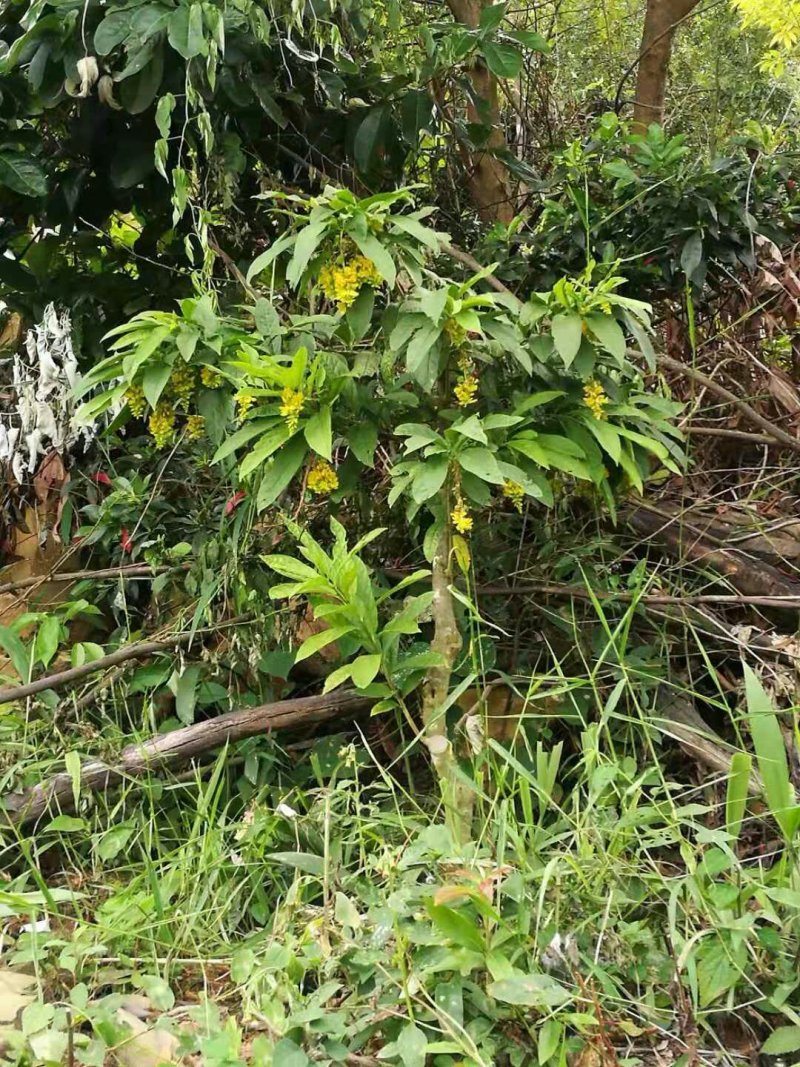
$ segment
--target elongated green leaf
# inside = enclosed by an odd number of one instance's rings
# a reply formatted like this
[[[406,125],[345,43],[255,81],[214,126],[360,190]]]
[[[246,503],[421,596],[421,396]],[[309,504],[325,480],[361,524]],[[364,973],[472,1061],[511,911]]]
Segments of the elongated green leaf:
[[[332,459],[332,444],[331,409],[329,405],[325,405],[309,419],[304,428],[304,436],[309,446],[318,454],[328,461]]]
[[[190,725],[194,720],[194,713],[198,695],[198,685],[201,669],[201,664],[191,664],[185,667],[178,679],[175,694],[175,707],[177,718],[185,725]]]
[[[396,278],[396,268],[391,256],[381,242],[371,232],[365,235],[350,230],[350,234],[364,256],[372,261],[380,274],[390,287],[394,286]]]
[[[769,807],[787,842],[792,841],[800,820],[790,776],[785,746],[777,715],[771,700],[757,676],[746,663],[744,669],[748,722]]]
[[[289,484],[301,466],[306,455],[307,448],[305,440],[298,434],[270,461],[260,483],[256,504],[259,511],[271,505]]]
[[[378,156],[378,150],[383,140],[383,130],[387,115],[387,109],[383,106],[378,106],[369,110],[359,125],[354,141],[354,156],[357,167],[363,173],[368,173],[376,163]]]
[[[586,316],[586,324],[602,347],[620,362],[625,359],[626,343],[624,333],[618,321],[612,316],[599,313],[594,313]]]
[[[212,461],[214,463],[219,462],[236,451],[250,440],[267,432],[276,425],[276,420],[271,418],[249,420],[242,427],[224,441],[214,454]]]
[[[151,406],[155,408],[172,372],[171,364],[159,362],[146,366],[142,378],[142,390],[146,399]]]
[[[37,630],[35,644],[35,659],[47,668],[57,651],[61,636],[61,623],[55,615],[48,615],[40,624]]]
[[[304,873],[319,877],[324,874],[324,857],[305,852],[275,852],[266,854],[265,858],[279,864],[291,867]]]
[[[353,632],[354,627],[350,625],[341,625],[326,629],[312,635],[305,640],[297,651],[295,658],[296,663],[301,662],[340,638]]]
[[[526,1007],[545,1008],[559,1007],[571,999],[570,992],[548,975],[534,975],[515,976],[490,983],[488,991],[490,996],[505,1003]]]
[[[726,830],[735,840],[739,837],[746,805],[752,768],[752,760],[750,754],[743,752],[737,752],[732,756],[726,794],[725,820]]]
[[[243,479],[247,477],[282,447],[289,438],[291,432],[285,422],[281,422],[274,429],[268,430],[245,457],[242,462],[239,469],[239,476]]]
[[[315,222],[311,222],[301,230],[294,244],[294,249],[292,257],[287,268],[286,277],[289,284],[295,287],[299,284],[305,272],[309,262],[321,244],[327,232],[328,226],[328,219],[320,219]]]
[[[482,953],[485,947],[481,933],[473,918],[444,905],[428,903],[427,910],[436,928],[449,940],[462,947],[473,951]]]
[[[380,669],[381,663],[381,654],[368,654],[357,657],[351,665],[350,675],[357,688],[363,689],[371,684]]]

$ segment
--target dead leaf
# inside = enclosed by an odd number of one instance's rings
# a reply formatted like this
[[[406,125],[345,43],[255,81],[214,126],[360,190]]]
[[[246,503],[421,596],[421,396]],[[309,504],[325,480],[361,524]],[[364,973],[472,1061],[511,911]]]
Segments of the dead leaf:
[[[13,1027],[19,1012],[36,998],[34,977],[0,967],[0,1033],[5,1029]]]
[[[56,452],[50,452],[44,458],[40,464],[34,476],[34,487],[37,498],[42,504],[46,504],[50,496],[54,493],[59,493],[67,478],[67,472],[60,454]]]
[[[797,414],[800,410],[800,397],[789,375],[779,369],[772,368],[768,381],[768,390],[775,400],[790,414]]]
[[[178,1049],[179,1042],[176,1036],[163,1030],[155,1029],[144,1022],[131,1012],[121,1008],[116,1013],[118,1021],[130,1028],[131,1034],[113,1050],[114,1058],[123,1067],[158,1067],[163,1064],[179,1064]]]

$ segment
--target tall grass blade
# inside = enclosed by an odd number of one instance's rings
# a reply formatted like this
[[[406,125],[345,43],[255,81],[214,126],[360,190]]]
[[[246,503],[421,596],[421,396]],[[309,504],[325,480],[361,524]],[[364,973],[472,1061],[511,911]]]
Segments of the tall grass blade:
[[[754,671],[745,663],[744,670],[746,687],[747,715],[760,773],[762,777],[769,807],[787,843],[791,842],[800,821],[800,809],[796,806],[794,792],[791,782],[785,746],[777,716],[771,700]]]

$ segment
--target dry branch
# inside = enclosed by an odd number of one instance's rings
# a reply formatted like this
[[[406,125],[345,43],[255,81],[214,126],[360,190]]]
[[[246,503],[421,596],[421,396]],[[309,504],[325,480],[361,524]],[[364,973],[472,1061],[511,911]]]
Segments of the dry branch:
[[[188,565],[172,565],[152,566],[145,564],[133,564],[125,566],[64,572],[55,571],[42,575],[36,575],[10,582],[0,584],[0,594],[12,593],[47,582],[70,583],[86,579],[97,580],[115,578],[150,577],[171,571],[188,569]]]
[[[81,768],[80,788],[82,793],[102,791],[128,778],[138,778],[152,771],[165,771],[220,746],[266,732],[322,722],[345,713],[353,717],[370,706],[371,700],[352,690],[326,695],[291,699],[226,713],[207,721],[200,722],[125,748],[116,763],[110,764],[97,760],[86,763]],[[63,771],[44,782],[21,792],[7,795],[2,801],[8,820],[19,825],[38,819],[51,808],[55,810],[71,810],[74,806],[72,777]]]
[[[43,676],[32,682],[0,689],[0,704],[17,701],[50,689],[57,689],[118,664],[145,657],[149,655],[171,650],[178,646],[189,644],[198,637],[227,627],[244,624],[251,616],[243,616],[212,627],[178,634],[159,640],[137,642],[122,647],[114,652],[77,667]]]

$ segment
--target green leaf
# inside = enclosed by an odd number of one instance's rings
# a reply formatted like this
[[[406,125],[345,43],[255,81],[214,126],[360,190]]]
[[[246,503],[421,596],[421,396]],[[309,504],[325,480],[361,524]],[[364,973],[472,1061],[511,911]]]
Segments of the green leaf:
[[[342,684],[350,678],[351,672],[351,664],[347,663],[340,667],[327,676],[323,689],[323,693],[327,693]]]
[[[428,903],[427,910],[437,930],[449,940],[460,946],[482,954],[486,948],[479,928],[476,924],[475,919],[444,905]]]
[[[490,983],[488,990],[489,995],[504,1003],[533,1008],[553,1008],[562,1006],[572,998],[570,994],[559,982],[547,975],[514,976]]]
[[[786,1054],[800,1051],[800,1026],[780,1026],[772,1032],[761,1047],[761,1054],[774,1055]]]
[[[681,268],[688,279],[691,279],[696,270],[701,264],[703,256],[703,240],[702,235],[699,231],[695,231],[689,236],[682,249],[680,262]]]
[[[45,828],[47,832],[70,833],[84,831],[87,825],[84,819],[63,814],[53,819]]]
[[[328,231],[328,219],[324,218],[311,222],[301,230],[294,244],[294,250],[286,272],[287,282],[295,288],[300,282],[312,257],[316,252]],[[253,273],[258,260],[250,267]]]
[[[288,852],[281,852],[267,853],[265,858],[272,861],[295,869],[308,874],[320,877],[324,874],[324,860],[322,856],[304,852]]]
[[[596,313],[585,315],[585,322],[602,347],[616,359],[621,361],[625,358],[626,346],[625,336],[619,323],[613,316]]]
[[[236,451],[254,437],[264,434],[269,430],[276,427],[276,420],[272,418],[258,418],[246,421],[243,426],[233,434],[225,439],[213,456],[212,463],[219,462]]]
[[[356,658],[351,665],[350,675],[357,688],[363,689],[371,684],[380,669],[382,656],[378,653],[374,654],[362,655]]]
[[[190,664],[184,668],[178,679],[175,694],[175,705],[176,715],[180,722],[186,725],[193,724],[198,692],[198,683],[201,670],[201,664]]]
[[[437,493],[444,483],[447,476],[449,464],[448,457],[438,456],[419,464],[414,474],[411,487],[411,497],[417,503],[423,503]]]
[[[131,33],[131,24],[132,12],[127,9],[124,10],[112,10],[99,22],[94,34],[94,50],[100,56],[108,55],[117,45],[123,43]]]
[[[298,650],[295,657],[295,663],[301,662],[333,642],[346,635],[353,632],[354,627],[350,625],[342,625],[337,627],[332,627],[313,634],[304,641]]]
[[[439,324],[448,301],[450,291],[445,287],[435,289],[420,289],[416,295],[419,307],[423,314],[435,324]]]
[[[380,274],[390,287],[394,286],[396,279],[396,269],[393,259],[382,243],[371,232],[365,235],[351,230],[350,235],[364,256],[372,261]]]
[[[104,833],[97,844],[97,854],[100,859],[106,861],[114,859],[126,846],[133,832],[133,826],[126,826],[114,827]]]
[[[498,466],[497,460],[494,454],[486,448],[469,448],[457,456],[460,467],[484,481],[494,484],[503,484],[504,478]]]
[[[304,429],[304,436],[309,446],[319,455],[328,461],[332,459],[332,444],[331,409],[329,405],[325,405],[306,422]]]
[[[489,31],[497,29],[502,22],[507,10],[507,3],[499,3],[486,5],[480,10],[479,27],[480,31]]]
[[[8,655],[15,670],[23,682],[28,682],[31,665],[30,653],[21,638],[9,627],[0,625],[0,645]]]
[[[79,804],[81,783],[81,762],[79,754],[74,750],[69,750],[65,755],[65,765],[67,773],[70,779],[74,805],[77,808]]]
[[[482,444],[488,444],[488,439],[481,422],[480,418],[477,414],[473,414],[461,422],[457,423],[452,426],[453,431]]]
[[[522,53],[513,45],[487,40],[481,44],[481,51],[492,74],[499,78],[516,78],[522,69],[523,61]]]
[[[790,776],[786,750],[778,718],[771,700],[754,671],[745,663],[744,669],[747,710],[747,718],[769,807],[787,842],[791,842],[800,823],[800,814],[795,804],[795,798]]]
[[[34,654],[34,659],[47,667],[57,651],[61,636],[61,623],[55,615],[48,615],[40,624],[37,630]]]
[[[372,467],[374,463],[374,455],[378,439],[378,428],[373,422],[363,420],[348,431],[347,440],[351,450],[358,460],[367,467]]]
[[[262,477],[257,497],[257,506],[260,511],[272,504],[280,494],[289,484],[301,466],[305,458],[307,449],[305,440],[298,434],[283,448],[279,454],[270,461]]]
[[[241,462],[239,473],[240,478],[244,479],[263,464],[289,440],[291,432],[286,422],[282,422],[265,433]]]
[[[131,114],[141,114],[150,107],[161,85],[164,67],[164,48],[159,41],[150,60],[141,70],[122,82],[120,86],[120,100],[127,112]]]
[[[0,188],[5,187],[24,196],[33,197],[45,196],[47,192],[47,177],[45,171],[37,161],[30,157],[7,149],[0,149]]]
[[[408,371],[422,388],[426,390],[432,389],[436,381],[440,351],[438,342],[441,335],[441,328],[431,323],[427,323],[423,328],[416,331],[409,342],[406,352],[406,366]]]
[[[396,1049],[403,1067],[425,1067],[428,1044],[427,1036],[422,1029],[412,1022],[407,1022],[401,1030],[396,1040]]]
[[[554,316],[552,321],[551,330],[554,344],[566,367],[570,366],[578,352],[582,338],[582,319],[577,313],[569,312]]]
[[[735,839],[739,837],[746,806],[752,769],[752,759],[749,753],[737,752],[732,756],[726,794],[725,819],[725,826],[728,833]]]
[[[414,149],[417,145],[420,132],[430,128],[433,111],[433,103],[429,94],[424,89],[412,89],[401,99],[401,126],[403,137]]]
[[[387,109],[382,105],[369,110],[361,122],[355,136],[353,149],[356,165],[362,173],[369,173],[377,159],[378,151],[383,141],[383,131],[384,123],[387,117]]]
[[[361,290],[353,304],[348,309],[346,313],[346,319],[352,335],[354,343],[360,341],[365,335],[372,321],[375,299],[375,290],[370,286],[362,286]]]
[[[142,390],[146,399],[152,408],[155,408],[172,372],[172,365],[164,363],[155,363],[146,366],[142,379]]]
[[[507,35],[530,50],[546,54],[550,51],[550,46],[547,41],[541,34],[528,30],[509,30],[505,31]]]
[[[168,26],[168,38],[171,45],[184,59],[188,60],[207,52],[207,47],[203,32],[203,22],[202,7],[200,3],[180,4],[170,16]]]

